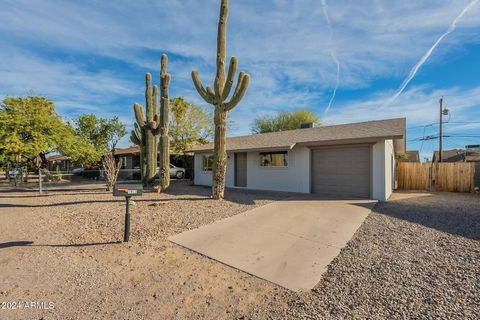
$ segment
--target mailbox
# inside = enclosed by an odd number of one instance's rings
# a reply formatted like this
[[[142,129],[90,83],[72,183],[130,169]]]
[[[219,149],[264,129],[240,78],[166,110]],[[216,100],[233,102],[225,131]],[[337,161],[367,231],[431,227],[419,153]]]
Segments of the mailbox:
[[[143,189],[142,185],[138,184],[117,184],[114,186],[113,195],[116,196],[122,196],[126,197],[137,196],[141,196],[143,191]]]
[[[129,242],[130,226],[130,212],[129,208],[130,202],[130,198],[133,196],[141,196],[143,192],[143,188],[141,184],[115,184],[113,192],[113,196],[121,196],[125,197],[126,201],[126,212],[125,216],[124,235],[124,242]]]

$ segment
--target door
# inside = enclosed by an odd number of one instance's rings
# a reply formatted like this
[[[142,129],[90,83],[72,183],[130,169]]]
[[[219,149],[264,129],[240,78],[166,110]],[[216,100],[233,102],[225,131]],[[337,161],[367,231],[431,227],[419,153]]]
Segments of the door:
[[[234,178],[234,185],[238,187],[247,187],[247,154],[248,153],[245,152],[241,153],[235,153],[234,156],[235,175]]]
[[[312,193],[331,195],[341,198],[348,197],[359,197],[366,198],[370,197],[371,157],[370,146],[359,146],[357,147],[337,147],[316,149],[312,150],[312,156],[311,189]]]

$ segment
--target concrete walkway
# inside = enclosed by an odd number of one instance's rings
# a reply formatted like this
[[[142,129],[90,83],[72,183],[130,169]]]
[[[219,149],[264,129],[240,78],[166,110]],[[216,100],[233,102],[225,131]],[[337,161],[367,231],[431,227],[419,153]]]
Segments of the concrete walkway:
[[[304,199],[289,199],[268,204],[229,218],[224,219],[198,229],[188,231],[169,238],[170,241],[243,271],[295,291],[312,289],[320,280],[328,265],[348,242],[370,212],[376,202],[369,200],[325,200],[308,197]]]

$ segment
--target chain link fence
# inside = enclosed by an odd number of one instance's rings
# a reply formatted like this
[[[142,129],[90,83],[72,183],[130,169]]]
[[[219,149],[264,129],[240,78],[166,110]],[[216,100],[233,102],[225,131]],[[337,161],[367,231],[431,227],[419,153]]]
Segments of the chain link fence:
[[[101,169],[86,169],[80,168],[67,171],[55,170],[57,171],[40,170],[36,172],[29,172],[23,168],[12,168],[0,173],[0,186],[23,187],[33,188],[41,193],[51,188],[57,188],[63,185],[89,183],[106,183],[106,178],[105,171]],[[120,169],[117,180],[118,183],[141,183],[141,176],[140,169]],[[182,169],[184,170],[171,173],[171,179],[190,179],[194,176],[191,171]]]

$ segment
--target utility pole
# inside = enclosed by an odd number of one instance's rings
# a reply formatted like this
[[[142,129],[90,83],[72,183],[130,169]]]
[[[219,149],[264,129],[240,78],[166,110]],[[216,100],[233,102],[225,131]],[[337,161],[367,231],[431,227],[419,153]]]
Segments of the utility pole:
[[[438,161],[441,162],[443,157],[442,158],[443,153],[442,146],[442,132],[443,114],[443,98],[442,96],[439,102],[440,102],[440,114],[439,133],[439,154]]]

